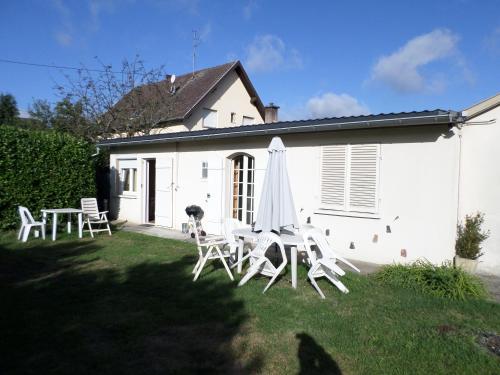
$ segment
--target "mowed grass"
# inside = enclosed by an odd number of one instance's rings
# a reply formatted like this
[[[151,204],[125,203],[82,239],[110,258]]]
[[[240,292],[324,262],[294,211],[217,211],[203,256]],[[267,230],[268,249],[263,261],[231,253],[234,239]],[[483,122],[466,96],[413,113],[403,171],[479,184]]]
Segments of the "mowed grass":
[[[292,374],[299,373],[368,374],[500,374],[500,359],[478,345],[476,336],[481,332],[500,332],[500,305],[487,301],[451,301],[386,286],[370,277],[348,274],[343,280],[352,293],[344,296],[324,280],[319,283],[328,298],[323,301],[306,280],[306,269],[300,266],[298,290],[291,289],[289,270],[265,295],[261,293],[268,279],[253,279],[240,289],[236,287],[239,275],[233,283],[218,264],[207,266],[197,282],[193,284],[191,271],[196,259],[196,250],[192,244],[118,231],[111,237],[102,234],[95,240],[64,236],[56,242],[33,239],[26,244],[18,243],[13,232],[0,234],[0,374],[104,374],[234,373]]]

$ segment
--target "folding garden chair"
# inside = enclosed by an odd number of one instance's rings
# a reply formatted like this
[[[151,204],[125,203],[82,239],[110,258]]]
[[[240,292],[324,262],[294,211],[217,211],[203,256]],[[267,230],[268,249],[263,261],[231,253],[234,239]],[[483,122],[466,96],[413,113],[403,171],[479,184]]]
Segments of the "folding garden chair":
[[[112,234],[107,216],[108,211],[99,212],[96,198],[81,198],[81,206],[83,213],[84,217],[84,221],[83,225],[86,223],[88,227],[88,231],[90,232],[92,238],[94,238],[94,232],[107,231],[111,237]],[[106,225],[106,228],[101,228],[102,223]],[[92,228],[92,225],[97,225],[97,228]]]
[[[22,240],[22,242],[26,242],[28,238],[30,231],[32,227],[41,227],[42,237],[45,240],[45,222],[39,222],[35,221],[29,210],[23,206],[18,206],[18,210],[21,220],[21,226],[20,230],[18,234],[18,240]]]
[[[234,280],[233,276],[225,259],[231,257],[230,249],[224,249],[224,252],[220,249],[229,243],[225,238],[210,238],[203,240],[200,239],[198,231],[194,230],[195,237],[199,256],[198,260],[192,272],[195,274],[193,281],[197,280],[203,268],[208,260],[220,259],[226,270],[231,280]],[[194,221],[195,219],[191,215],[190,220]]]
[[[351,263],[345,259],[336,254],[332,248],[331,248],[321,230],[317,228],[306,230],[303,235],[305,248],[308,256],[308,260],[310,267],[308,274],[308,277],[314,287],[323,299],[325,298],[315,279],[321,277],[325,277],[333,283],[338,289],[344,293],[350,292],[338,278],[338,276],[342,276],[346,273],[336,264],[339,260],[360,273],[360,270]],[[315,251],[312,250],[309,242],[311,239],[315,245]]]
[[[242,262],[249,257],[250,262],[250,266],[247,272],[237,286],[243,286],[251,277],[259,273],[272,278],[271,279],[263,291],[264,294],[285,267],[287,262],[287,259],[283,243],[279,236],[270,232],[268,232],[259,234],[257,241],[256,247],[240,260],[237,262]],[[274,243],[279,247],[282,258],[282,262],[277,268],[265,254]]]

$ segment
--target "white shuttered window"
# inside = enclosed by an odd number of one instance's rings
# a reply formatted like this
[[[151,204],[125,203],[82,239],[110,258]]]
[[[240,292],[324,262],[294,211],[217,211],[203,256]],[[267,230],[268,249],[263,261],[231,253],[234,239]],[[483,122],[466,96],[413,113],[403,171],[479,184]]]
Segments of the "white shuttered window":
[[[378,192],[380,148],[380,144],[356,144],[352,145],[330,145],[322,147],[321,160],[321,205],[325,208],[346,211],[374,213],[378,212]]]

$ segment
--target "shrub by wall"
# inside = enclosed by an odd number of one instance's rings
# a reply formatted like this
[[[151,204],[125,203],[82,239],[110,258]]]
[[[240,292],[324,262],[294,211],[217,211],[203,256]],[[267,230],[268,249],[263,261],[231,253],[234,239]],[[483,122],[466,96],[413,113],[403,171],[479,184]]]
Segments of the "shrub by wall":
[[[94,160],[91,156],[95,151],[95,147],[89,143],[70,135],[48,131],[27,130],[8,126],[0,126],[0,229],[6,229],[18,227],[20,221],[17,210],[18,205],[26,206],[32,213],[36,220],[41,217],[40,209],[47,208],[80,207],[80,198],[85,197],[93,197],[96,193]]]
[[[460,300],[475,298],[485,298],[488,294],[483,284],[479,278],[466,272],[459,268],[454,268],[450,263],[439,266],[431,264],[428,261],[418,260],[410,264],[405,265],[401,264],[396,264],[383,266],[375,275],[375,278],[385,283],[400,287],[403,287],[439,297]]]

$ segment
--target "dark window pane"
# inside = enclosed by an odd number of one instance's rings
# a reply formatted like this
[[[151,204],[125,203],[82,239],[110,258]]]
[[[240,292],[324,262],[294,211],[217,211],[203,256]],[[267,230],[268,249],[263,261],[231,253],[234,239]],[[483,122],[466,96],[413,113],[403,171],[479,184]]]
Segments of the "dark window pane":
[[[251,224],[252,222],[252,214],[251,212],[247,212],[246,217],[246,224]]]
[[[240,208],[241,210],[243,203],[243,201],[242,196],[239,196],[238,199],[238,208]]]
[[[129,191],[130,189],[130,169],[122,169],[123,177],[123,190],[125,191]]]
[[[249,157],[248,160],[248,169],[253,169],[254,167],[254,159],[251,157]]]
[[[243,171],[240,171],[238,177],[239,182],[243,182],[243,177],[244,177],[243,175]]]
[[[242,210],[238,210],[238,220],[242,221],[242,213],[243,211]]]
[[[253,197],[253,184],[249,184],[251,183],[247,184],[247,196],[249,197]]]

